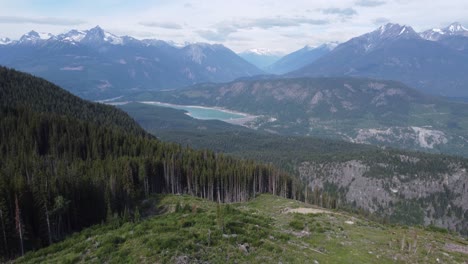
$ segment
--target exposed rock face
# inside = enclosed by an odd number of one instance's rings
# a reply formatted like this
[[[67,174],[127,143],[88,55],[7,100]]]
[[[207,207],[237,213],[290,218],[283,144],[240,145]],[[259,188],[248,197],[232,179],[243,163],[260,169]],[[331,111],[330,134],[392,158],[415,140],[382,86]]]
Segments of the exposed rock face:
[[[442,173],[423,171],[416,169],[421,161],[417,158],[400,155],[391,158],[399,159],[404,164],[397,168],[392,164],[382,163],[371,165],[359,160],[355,160],[344,162],[320,163],[304,162],[299,168],[301,178],[307,180],[311,188],[324,189],[326,185],[336,186],[343,203],[398,221],[427,225],[431,224],[464,233],[468,232],[468,176],[467,169],[459,164],[446,164],[448,169]],[[407,173],[401,173],[404,169]]]
[[[251,128],[286,135],[304,135],[339,139],[351,142],[398,148],[468,156],[468,141],[465,137],[468,133],[468,126],[465,120],[468,113],[468,104],[449,102],[438,98],[427,96],[398,82],[390,81],[383,81],[361,78],[270,78],[259,80],[238,80],[230,83],[218,84],[200,84],[187,89],[166,91],[154,93],[155,100],[175,104],[190,105],[215,106],[266,117],[252,122]]]
[[[414,126],[410,127],[393,127],[385,129],[372,128],[368,129],[358,129],[356,136],[349,141],[357,143],[396,143],[416,146],[423,149],[433,149],[437,146],[447,144],[449,140],[444,132],[437,130]]]

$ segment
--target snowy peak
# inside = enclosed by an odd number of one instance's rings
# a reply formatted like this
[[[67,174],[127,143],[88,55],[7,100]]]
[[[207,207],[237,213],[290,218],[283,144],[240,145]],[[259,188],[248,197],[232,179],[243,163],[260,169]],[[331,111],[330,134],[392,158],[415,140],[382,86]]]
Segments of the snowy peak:
[[[271,50],[266,48],[253,48],[255,49],[250,49],[243,52],[241,53],[244,54],[249,54],[263,56],[278,56],[282,55],[280,52]]]
[[[351,44],[359,46],[365,53],[369,52],[380,46],[394,40],[409,39],[421,39],[421,37],[415,32],[413,28],[409,26],[396,24],[388,23],[371,32],[352,39],[344,45],[346,46]]]
[[[73,45],[83,44],[84,45],[105,45],[103,44],[119,45],[132,44],[155,45],[161,46],[166,42],[158,40],[147,40],[141,41],[131,37],[127,36],[120,37],[104,30],[99,26],[97,26],[88,30],[78,30],[74,29],[56,36],[49,33],[42,33],[34,31],[34,30],[27,33],[22,36],[19,41],[12,41],[6,38],[2,38],[0,41],[0,45],[5,45],[13,43],[26,44],[41,44],[52,40]]]
[[[58,40],[74,44],[81,42],[86,35],[86,32],[82,31],[74,30],[72,30],[67,33],[63,34],[62,34],[58,36]]]
[[[29,32],[21,37],[19,41],[21,43],[35,43],[43,41],[48,40],[54,37],[55,36],[49,33],[39,33],[33,30]]]
[[[463,27],[460,23],[456,22],[454,23],[453,23],[444,29],[444,31],[449,32],[455,34],[460,32],[464,32],[468,31],[467,29]]]
[[[7,45],[11,43],[13,42],[8,38],[4,37],[0,37],[0,45]]]
[[[122,45],[123,43],[123,38],[115,35],[103,30],[101,27],[97,26],[93,28],[84,32],[85,33],[84,37],[80,40],[80,42],[90,44],[103,44],[108,43],[114,45]]]
[[[104,32],[104,41],[111,44],[116,45],[122,45],[123,43],[123,39],[120,37],[112,34],[108,32]]]
[[[413,37],[417,36],[417,34],[412,27],[404,25],[402,26],[398,24],[395,24],[389,23],[380,27],[376,30],[370,33],[379,38],[382,39],[396,38],[403,37]]]
[[[436,28],[425,31],[420,34],[422,38],[427,39],[425,40],[437,41],[443,37],[448,36],[461,36],[468,37],[468,29],[463,26],[460,23],[456,22],[442,29]]]
[[[311,51],[317,49],[321,49],[329,51],[331,51],[336,48],[339,44],[339,42],[328,42],[326,43],[319,45],[321,46],[316,46],[306,45],[303,49],[307,51]]]

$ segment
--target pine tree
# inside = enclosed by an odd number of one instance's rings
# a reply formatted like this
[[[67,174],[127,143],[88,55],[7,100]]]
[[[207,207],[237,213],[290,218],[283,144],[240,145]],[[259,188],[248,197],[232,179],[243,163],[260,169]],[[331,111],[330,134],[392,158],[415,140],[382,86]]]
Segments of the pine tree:
[[[24,254],[24,243],[23,238],[24,232],[24,228],[21,217],[21,211],[20,209],[17,195],[15,195],[15,224],[18,235],[20,242],[20,248],[21,256],[25,255]]]

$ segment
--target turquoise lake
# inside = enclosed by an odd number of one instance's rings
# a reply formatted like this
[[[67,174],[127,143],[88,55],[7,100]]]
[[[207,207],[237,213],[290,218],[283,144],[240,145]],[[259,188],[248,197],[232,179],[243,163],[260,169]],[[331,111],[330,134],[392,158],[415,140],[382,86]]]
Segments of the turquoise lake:
[[[244,118],[248,115],[245,114],[235,113],[225,110],[214,108],[207,107],[193,106],[178,105],[156,102],[141,102],[147,104],[160,106],[183,110],[187,111],[190,116],[197,119],[208,120],[218,120],[225,121]]]

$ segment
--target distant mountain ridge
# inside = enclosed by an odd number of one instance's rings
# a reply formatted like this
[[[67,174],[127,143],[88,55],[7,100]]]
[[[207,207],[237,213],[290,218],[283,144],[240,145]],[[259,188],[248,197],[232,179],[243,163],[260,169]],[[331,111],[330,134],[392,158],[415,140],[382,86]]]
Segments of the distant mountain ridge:
[[[269,66],[279,60],[282,56],[282,54],[278,52],[272,51],[268,49],[264,49],[260,48],[261,49],[250,49],[238,54],[238,55],[259,68],[263,70],[267,70],[268,66]]]
[[[291,53],[283,57],[274,63],[268,66],[265,70],[272,73],[278,74],[282,74],[296,70],[301,68],[313,62],[334,49],[338,44],[337,42],[332,42],[330,43],[323,44],[317,47],[306,46],[301,49]]]
[[[456,22],[442,29],[436,28],[425,31],[419,34],[425,39],[435,41],[439,40],[444,37],[451,36],[461,36],[468,37],[468,29],[464,27],[464,26],[457,22]]]
[[[447,153],[468,156],[466,148],[468,128],[466,117],[468,113],[468,105],[463,103],[452,103],[439,98],[426,95],[399,82],[378,80],[365,78],[335,77],[337,78],[294,78],[251,80],[243,80],[222,84],[200,84],[187,89],[148,93],[128,99],[132,101],[156,101],[186,105],[216,106],[252,114],[260,117],[247,125],[255,129],[283,135],[303,135],[339,139],[357,143],[363,143],[442,153]]]
[[[194,43],[179,47],[165,41],[149,39],[140,40],[127,36],[117,36],[104,30],[98,26],[89,30],[82,31],[74,30],[56,36],[51,34],[32,31],[24,35],[18,40],[10,40],[6,38],[0,41],[0,64],[34,74],[54,82],[75,94],[88,99],[102,99],[119,96],[128,92],[178,88],[202,82],[224,82],[247,76],[253,76],[264,72],[244,60],[228,48],[218,44]]]
[[[460,23],[456,22],[442,29],[437,28],[425,31],[420,34],[423,38],[428,40],[437,42],[448,47],[464,52],[468,54],[468,29],[463,26]]]
[[[430,41],[422,37],[409,26],[389,23],[369,33],[359,36],[339,45],[332,51],[306,66],[296,71],[287,74],[287,76],[294,77],[307,76],[311,77],[328,76],[351,76],[393,80],[400,81],[423,92],[446,96],[459,97],[468,97],[468,76],[465,71],[468,67],[468,54],[452,47],[448,44],[444,44],[437,41]]]

